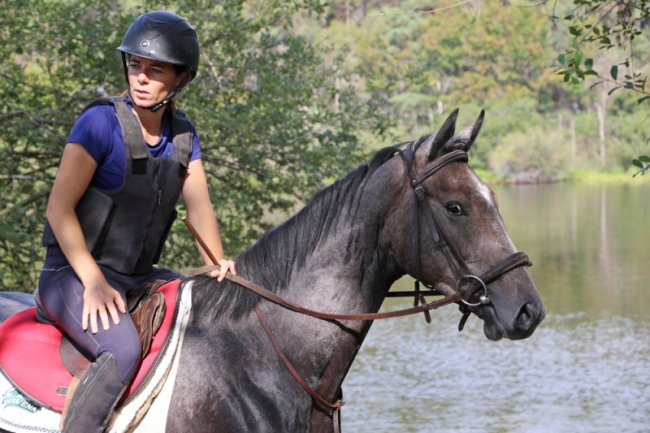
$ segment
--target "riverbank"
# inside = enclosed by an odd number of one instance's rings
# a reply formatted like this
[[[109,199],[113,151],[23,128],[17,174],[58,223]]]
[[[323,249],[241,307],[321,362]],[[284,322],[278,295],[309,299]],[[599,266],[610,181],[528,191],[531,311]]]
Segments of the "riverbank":
[[[650,183],[650,173],[634,176],[637,170],[623,171],[612,171],[606,172],[594,170],[576,170],[566,177],[558,178],[553,178],[549,176],[537,176],[521,175],[510,178],[504,178],[489,170],[475,169],[476,173],[482,180],[488,184],[538,184],[562,182],[571,182],[595,184],[646,184]]]

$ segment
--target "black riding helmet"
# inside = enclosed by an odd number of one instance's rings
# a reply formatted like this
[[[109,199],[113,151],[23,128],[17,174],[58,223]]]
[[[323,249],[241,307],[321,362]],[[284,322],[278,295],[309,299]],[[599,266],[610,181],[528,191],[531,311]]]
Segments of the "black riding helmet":
[[[200,48],[196,32],[187,20],[173,13],[165,11],[152,11],[140,15],[131,25],[126,32],[121,44],[117,49],[122,53],[123,63],[128,86],[128,67],[126,55],[134,55],[175,65],[185,68],[189,73],[181,83],[170,94],[166,99],[150,109],[156,111],[169,103],[176,95],[179,90],[196,76],[198,69],[198,65]]]

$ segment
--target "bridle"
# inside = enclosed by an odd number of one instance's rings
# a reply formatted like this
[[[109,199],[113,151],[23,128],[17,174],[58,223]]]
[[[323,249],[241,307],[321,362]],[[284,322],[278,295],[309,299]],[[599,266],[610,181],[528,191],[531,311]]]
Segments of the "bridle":
[[[456,293],[439,300],[427,303],[424,294],[445,295],[428,286],[429,291],[420,291],[417,280],[415,292],[388,292],[387,297],[402,296],[414,296],[414,307],[405,309],[378,313],[345,314],[320,312],[303,307],[285,299],[257,284],[239,276],[228,273],[226,278],[270,301],[290,310],[324,320],[375,320],[424,313],[427,322],[431,321],[429,311],[448,304],[460,302],[464,311],[459,328],[460,330],[471,313],[470,308],[490,304],[487,286],[504,274],[521,266],[531,266],[527,255],[521,252],[517,252],[496,263],[489,271],[479,277],[473,274],[456,248],[450,243],[427,200],[423,181],[436,173],[442,168],[453,162],[468,162],[468,156],[466,152],[458,150],[447,153],[433,161],[432,165],[419,175],[415,170],[415,153],[418,143],[411,142],[399,153],[405,164],[410,183],[416,198],[417,237],[419,241],[419,213],[423,213],[433,245],[443,251],[447,261],[457,278]],[[335,433],[339,431],[339,413],[344,401],[330,402],[316,392],[302,377],[282,350],[259,306],[255,308],[256,314],[274,349],[290,373],[307,394],[323,409],[331,411]],[[220,268],[216,259],[198,233],[185,217],[183,220],[197,241],[208,255],[214,264],[194,269],[189,276],[204,274]],[[462,294],[461,287],[467,280],[475,289]],[[482,290],[477,302],[470,302],[477,290]],[[422,275],[422,263],[418,261],[418,274]],[[421,252],[420,240],[417,253]]]
[[[456,162],[468,163],[468,153],[462,150],[454,150],[439,157],[421,173],[416,173],[415,153],[420,142],[410,142],[398,153],[404,163],[409,182],[415,196],[416,208],[415,214],[418,244],[418,256],[422,257],[422,250],[419,232],[419,225],[420,215],[423,214],[433,246],[442,251],[456,279],[456,292],[463,295],[460,301],[463,306],[463,315],[459,327],[461,331],[469,315],[471,307],[478,307],[482,305],[489,305],[491,301],[488,295],[488,285],[506,273],[521,266],[530,266],[531,262],[526,254],[522,252],[516,252],[500,261],[487,272],[480,276],[475,275],[471,270],[456,247],[450,242],[442,226],[436,218],[434,211],[427,199],[427,195],[423,182],[448,164]],[[474,290],[462,293],[462,285],[467,282]],[[422,276],[422,261],[418,260],[418,274]],[[471,302],[477,291],[481,292],[476,302]],[[440,294],[437,290],[431,288],[429,293],[435,295]],[[413,292],[405,292],[404,296],[410,296]],[[401,296],[400,291],[391,296]],[[415,292],[419,292],[417,284]]]

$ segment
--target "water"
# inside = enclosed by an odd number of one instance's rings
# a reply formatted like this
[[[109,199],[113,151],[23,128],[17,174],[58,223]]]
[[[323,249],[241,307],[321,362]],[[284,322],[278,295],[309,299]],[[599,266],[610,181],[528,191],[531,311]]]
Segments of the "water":
[[[650,433],[650,185],[615,185],[603,186],[560,184],[537,186],[515,186],[495,188],[506,224],[515,244],[529,255],[534,263],[531,271],[547,308],[547,318],[528,340],[491,342],[484,337],[481,322],[473,316],[461,334],[456,329],[460,314],[452,307],[434,311],[431,326],[418,317],[376,321],[344,383],[343,431],[357,433],[371,432],[506,433]],[[409,300],[386,300],[383,310],[405,307]]]

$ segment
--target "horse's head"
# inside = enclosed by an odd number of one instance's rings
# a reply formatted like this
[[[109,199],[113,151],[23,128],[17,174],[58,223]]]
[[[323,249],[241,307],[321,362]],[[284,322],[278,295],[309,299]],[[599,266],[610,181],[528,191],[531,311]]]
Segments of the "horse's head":
[[[545,315],[544,308],[533,281],[525,265],[529,265],[527,255],[517,252],[506,230],[493,192],[480,180],[467,163],[467,154],[479,133],[483,120],[483,111],[472,126],[456,134],[455,127],[458,110],[454,110],[437,133],[405,145],[400,150],[401,162],[392,164],[401,186],[399,195],[386,222],[383,236],[399,268],[448,296],[460,291],[464,295],[460,308],[467,314],[472,311],[484,320],[484,334],[493,341],[502,338],[519,339],[529,337]]]

